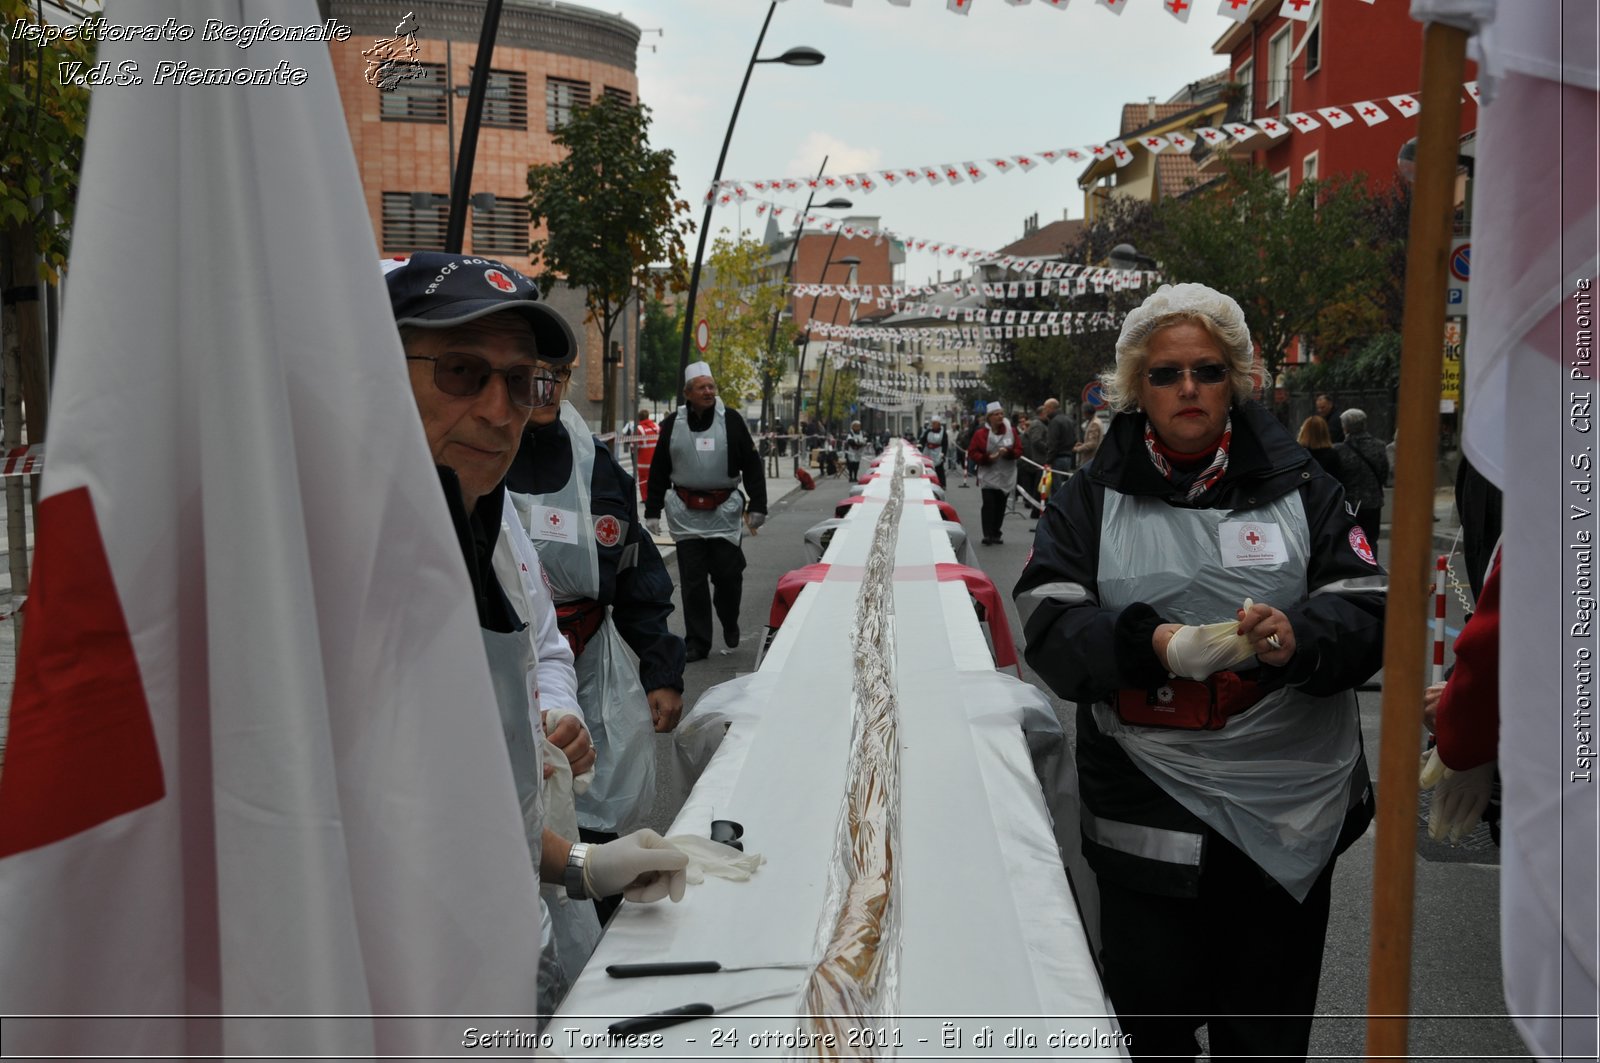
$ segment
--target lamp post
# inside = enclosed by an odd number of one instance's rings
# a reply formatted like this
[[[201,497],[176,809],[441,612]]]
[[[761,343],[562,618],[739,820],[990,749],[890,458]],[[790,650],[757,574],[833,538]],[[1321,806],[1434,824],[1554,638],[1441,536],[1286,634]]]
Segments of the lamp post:
[[[1121,243],[1112,248],[1108,255],[1108,259],[1113,268],[1127,270],[1138,268],[1154,270],[1157,264],[1155,260],[1137,250],[1131,243]]]
[[[716,197],[715,190],[721,179],[733,132],[754,65],[761,63],[780,63],[793,66],[815,66],[824,62],[825,56],[815,49],[803,46],[791,48],[777,57],[757,58],[778,1],[772,0],[745,72],[725,135],[712,181],[712,194],[707,197],[687,294],[684,319],[685,324],[680,351],[680,376],[690,362],[691,338],[696,325],[695,308],[698,285]]]
[[[794,422],[797,428],[800,420],[801,406],[804,388],[803,375],[806,352],[810,341],[810,328],[821,293],[817,292],[808,311],[805,335],[797,341],[797,373],[794,406]],[[827,258],[820,272],[818,284],[826,284],[827,270],[834,265],[847,265],[853,268],[860,265],[860,257],[849,256],[833,261],[832,256],[842,229],[836,231],[833,239],[830,244]],[[799,456],[796,452],[794,467],[799,468]],[[818,400],[820,402],[820,380]]]

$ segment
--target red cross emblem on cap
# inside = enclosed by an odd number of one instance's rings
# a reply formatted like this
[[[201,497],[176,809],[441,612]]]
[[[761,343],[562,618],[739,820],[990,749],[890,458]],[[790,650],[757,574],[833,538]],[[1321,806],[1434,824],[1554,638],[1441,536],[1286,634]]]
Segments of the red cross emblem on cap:
[[[502,271],[495,269],[485,270],[485,278],[490,285],[503,292],[514,292],[517,286]]]

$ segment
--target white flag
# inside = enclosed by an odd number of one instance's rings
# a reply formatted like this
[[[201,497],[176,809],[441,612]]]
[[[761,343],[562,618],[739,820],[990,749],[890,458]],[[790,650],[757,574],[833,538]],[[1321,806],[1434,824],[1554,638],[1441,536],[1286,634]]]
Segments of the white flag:
[[[1478,81],[1473,80],[1465,83],[1464,88],[1474,103],[1480,104],[1482,103]]]
[[[952,163],[942,164],[941,170],[945,178],[952,184],[961,183],[963,179],[962,174],[962,168],[958,167]]]
[[[1209,127],[1199,127],[1194,130],[1194,136],[1200,140],[1202,140],[1209,145],[1214,145],[1223,140],[1225,134],[1221,131],[1215,128]]]
[[[1132,161],[1132,153],[1121,140],[1112,141],[1107,145],[1116,164],[1119,169],[1124,167]]]
[[[1388,120],[1390,116],[1375,101],[1362,101],[1354,104],[1355,113],[1369,126],[1374,126]]]
[[[971,0],[947,0],[947,11],[953,12],[964,16],[970,13]]]
[[[464,1026],[362,1018],[375,1015],[527,1014],[535,998],[540,936],[538,897],[468,579],[412,398],[326,44],[262,41],[248,53],[251,66],[308,71],[304,84],[254,87],[129,85],[95,88],[82,171],[26,633],[21,648],[0,801],[0,998],[11,1013],[167,1015],[175,1018],[6,1022],[7,1050],[104,1056],[439,1055]],[[230,42],[106,40],[98,59],[154,72],[161,61],[234,69],[241,54]],[[317,23],[314,4],[234,0],[186,6],[185,17],[233,25]],[[338,1020],[250,1018],[279,1015],[349,1015]]]
[[[1187,23],[1192,6],[1192,0],[1163,0],[1163,6],[1170,14],[1181,22]]]
[[[1141,138],[1139,144],[1152,154],[1160,154],[1168,145],[1167,139],[1159,135],[1151,135]]]
[[[1294,112],[1285,116],[1287,122],[1295,132],[1308,132],[1320,128],[1322,124],[1306,112]]]
[[[1038,163],[1033,157],[1025,155],[1012,156],[1014,163],[1025,172],[1030,170]]]
[[[1175,151],[1182,154],[1188,154],[1194,146],[1194,141],[1182,133],[1172,133],[1167,135],[1168,145]]]
[[[1219,14],[1229,18],[1236,22],[1244,22],[1248,17],[1252,0],[1222,0],[1218,9]]]
[[[1327,122],[1330,128],[1340,128],[1354,121],[1354,117],[1342,107],[1331,106],[1317,109],[1317,113]]]
[[[1288,134],[1288,127],[1282,122],[1274,118],[1263,118],[1255,121],[1255,126],[1265,133],[1275,138]]]
[[[1109,10],[1118,15],[1120,15],[1125,6],[1125,0],[1096,0],[1097,4]]]
[[[1304,22],[1308,22],[1311,18],[1314,7],[1314,0],[1284,0],[1278,12],[1281,18]]]
[[[1418,100],[1413,96],[1406,94],[1401,94],[1388,97],[1387,100],[1402,117],[1414,117],[1420,113],[1420,105]]]
[[[1258,131],[1253,125],[1242,123],[1227,123],[1222,128],[1240,142],[1246,141],[1257,135]]]

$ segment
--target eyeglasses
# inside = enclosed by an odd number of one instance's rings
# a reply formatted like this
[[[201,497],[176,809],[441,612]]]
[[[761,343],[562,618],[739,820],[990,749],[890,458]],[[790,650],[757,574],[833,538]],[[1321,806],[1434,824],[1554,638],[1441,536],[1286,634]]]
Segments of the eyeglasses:
[[[556,391],[570,379],[571,369],[551,369],[524,363],[504,369],[496,369],[480,356],[463,353],[448,353],[438,356],[406,356],[406,360],[420,360],[434,362],[434,384],[444,393],[457,397],[472,397],[481,393],[494,375],[504,376],[510,400],[515,404],[527,408],[538,408],[554,404]]]
[[[1187,369],[1175,367],[1161,367],[1149,370],[1145,373],[1149,382],[1153,387],[1161,388],[1170,387],[1176,384],[1182,376],[1188,375],[1199,385],[1214,385],[1222,383],[1228,378],[1229,370],[1226,365],[1211,363]]]

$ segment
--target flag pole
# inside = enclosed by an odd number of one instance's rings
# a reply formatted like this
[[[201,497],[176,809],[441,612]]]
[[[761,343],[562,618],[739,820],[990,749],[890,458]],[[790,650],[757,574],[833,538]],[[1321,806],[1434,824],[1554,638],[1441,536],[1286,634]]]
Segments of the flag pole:
[[[453,178],[447,225],[445,251],[462,253],[468,205],[471,198],[471,185],[478,139],[493,53],[501,16],[502,0],[487,0],[462,129],[456,168]],[[446,85],[446,93],[454,93],[454,86]]]
[[[1381,738],[1366,1047],[1368,1057],[1403,1058],[1407,1054],[1420,734],[1435,474],[1435,441],[1438,437],[1447,258],[1449,253],[1466,31],[1431,22],[1425,28],[1422,73],[1422,103],[1408,246],[1402,345],[1395,488],[1385,640]]]

